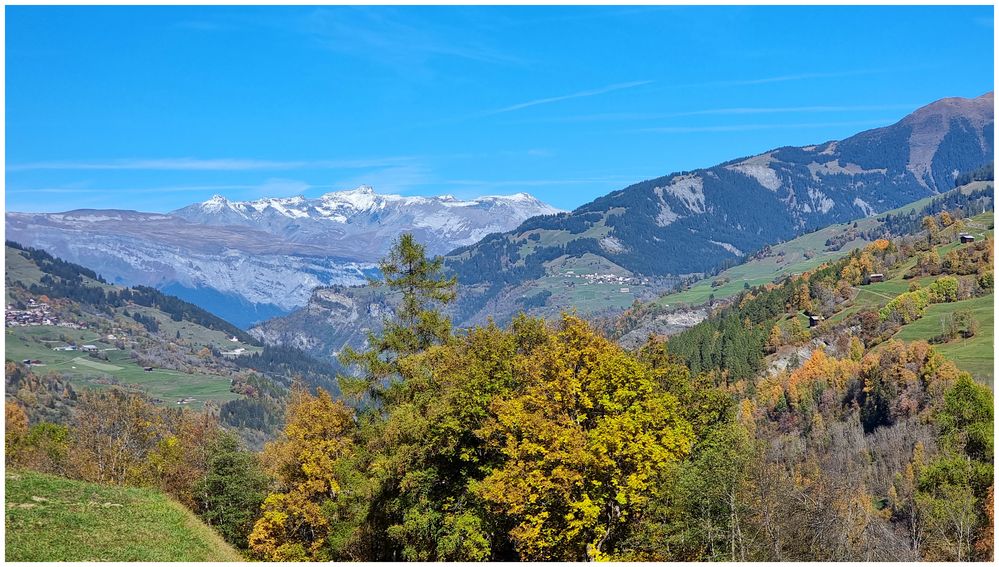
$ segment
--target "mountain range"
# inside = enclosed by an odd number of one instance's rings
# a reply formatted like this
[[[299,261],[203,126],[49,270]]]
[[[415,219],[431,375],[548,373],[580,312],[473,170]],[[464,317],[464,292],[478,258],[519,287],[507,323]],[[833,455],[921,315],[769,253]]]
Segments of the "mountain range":
[[[6,239],[45,250],[61,258],[87,266],[118,284],[153,286],[197,304],[241,326],[286,313],[305,304],[315,287],[334,284],[355,285],[364,283],[395,237],[404,232],[414,232],[432,254],[442,254],[457,246],[474,243],[487,234],[509,230],[531,216],[556,214],[560,211],[524,193],[462,200],[450,196],[410,197],[377,194],[371,187],[363,186],[353,190],[328,193],[312,200],[303,197],[273,198],[242,202],[220,196],[165,214],[115,210],[78,210],[61,213],[6,213]]]
[[[567,213],[531,218],[510,232],[491,234],[475,244],[454,250],[445,257],[445,265],[461,282],[458,301],[449,310],[457,325],[481,324],[490,319],[503,323],[519,311],[552,316],[569,307],[589,316],[624,309],[636,299],[656,298],[683,275],[695,277],[742,261],[760,249],[833,224],[874,215],[953,188],[957,175],[993,160],[993,96],[991,92],[975,98],[946,98],[924,106],[892,125],[859,133],[849,138],[800,147],[783,147],[698,170],[678,172],[620,189]],[[377,328],[379,318],[392,301],[371,288],[330,288],[318,289],[308,306],[289,316],[272,320],[250,330],[259,339],[296,345],[328,357],[344,345],[362,342],[365,330]]]
[[[509,230],[528,218],[539,215],[550,215],[562,212],[523,192],[508,196],[488,196],[462,201],[450,195],[428,197],[378,194],[368,185],[352,190],[328,193],[312,200],[301,196],[283,198],[267,198],[248,202],[230,201],[218,194],[207,201],[179,209],[169,214],[194,224],[218,227],[240,226],[263,231],[281,238],[282,242],[321,247],[328,255],[348,258],[359,261],[376,262],[387,252],[393,238],[402,232],[410,232],[433,254],[442,254],[460,246],[473,244],[489,234]]]
[[[392,302],[363,285],[398,233],[413,232],[432,254],[445,254],[445,268],[457,276],[462,288],[450,314],[458,326],[507,319],[520,310],[551,316],[570,306],[587,315],[625,309],[635,300],[656,298],[684,277],[695,277],[742,261],[757,250],[831,224],[873,215],[952,188],[957,175],[991,161],[993,153],[993,92],[974,98],[946,98],[922,107],[893,125],[862,132],[848,138],[799,147],[782,147],[697,170],[677,172],[631,185],[564,213],[526,194],[459,200],[451,196],[413,197],[379,194],[369,187],[326,194],[316,198],[293,197],[234,202],[220,196],[166,214],[82,209],[65,213],[6,213],[7,238],[87,266],[118,283],[150,285],[179,296],[244,327],[267,319],[252,332],[272,342],[291,342],[327,356],[340,345],[356,343]],[[291,317],[272,319],[299,309]]]

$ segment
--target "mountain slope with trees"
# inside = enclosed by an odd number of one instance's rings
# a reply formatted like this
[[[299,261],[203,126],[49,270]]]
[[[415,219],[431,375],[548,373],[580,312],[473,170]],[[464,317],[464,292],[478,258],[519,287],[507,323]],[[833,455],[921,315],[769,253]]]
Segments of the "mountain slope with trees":
[[[148,287],[129,288],[108,283],[96,272],[9,241],[6,247],[7,338],[6,343],[6,397],[20,400],[33,420],[64,421],[81,390],[118,388],[146,394],[158,404],[180,405],[220,413],[224,421],[258,443],[275,430],[283,402],[294,379],[336,391],[336,367],[316,360],[296,348],[263,345],[245,332],[201,308]]]
[[[600,198],[569,213],[529,220],[513,231],[489,237],[470,247],[456,250],[448,255],[448,265],[465,285],[493,281],[513,283],[537,276],[544,262],[564,254],[577,256],[586,251],[601,256],[632,272],[645,275],[701,273],[768,245],[827,225],[882,212],[927,196],[950,190],[954,185],[954,171],[969,171],[992,160],[993,94],[989,93],[974,99],[947,98],[919,109],[894,125],[863,132],[847,139],[804,147],[786,147],[701,170],[682,172],[638,183]],[[566,242],[555,246],[533,245],[531,237],[548,233],[564,234]]]
[[[258,455],[249,454],[208,414],[158,407],[119,391],[86,393],[70,424],[30,423],[18,403],[7,403],[6,463],[105,484],[155,487],[173,495],[253,559],[278,561],[333,560],[553,560],[758,561],[991,560],[993,552],[994,395],[925,341],[898,341],[897,330],[925,316],[928,308],[992,294],[992,239],[954,244],[950,239],[967,221],[943,211],[926,221],[927,232],[894,241],[883,239],[806,273],[752,289],[696,327],[665,341],[653,336],[638,349],[627,351],[572,314],[553,322],[520,314],[509,326],[492,323],[456,332],[441,309],[454,301],[456,281],[410,237],[401,238],[382,264],[383,282],[401,298],[364,348],[343,353],[350,370],[338,399],[322,388],[294,387],[281,434]],[[908,275],[913,284],[885,304],[859,301],[855,287],[894,285],[896,275]],[[801,325],[802,314],[832,316],[812,332]],[[977,332],[964,317],[954,324],[957,334]],[[892,274],[892,280],[866,284],[874,273]]]
[[[557,320],[561,311],[570,306],[586,317],[620,313],[637,301],[650,302],[691,278],[738,264],[776,244],[836,223],[851,222],[953,190],[957,172],[970,172],[992,160],[993,95],[989,93],[973,99],[944,99],[921,108],[892,126],[860,133],[848,139],[800,148],[787,147],[691,172],[681,172],[630,186],[600,198],[569,213],[534,217],[511,231],[489,235],[476,244],[455,250],[444,257],[445,268],[460,281],[457,301],[446,309],[458,327],[485,323],[490,319],[506,324],[521,310]],[[346,346],[360,346],[368,330],[376,329],[394,298],[370,287],[333,286],[316,290],[305,307],[288,316],[273,319],[253,327],[253,334],[265,342],[294,345],[320,357],[332,358]]]

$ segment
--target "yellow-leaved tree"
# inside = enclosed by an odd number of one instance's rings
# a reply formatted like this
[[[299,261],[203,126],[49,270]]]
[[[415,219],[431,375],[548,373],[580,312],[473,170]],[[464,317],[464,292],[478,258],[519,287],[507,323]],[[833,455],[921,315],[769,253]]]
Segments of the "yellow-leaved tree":
[[[603,558],[628,521],[645,504],[657,474],[689,453],[694,437],[692,425],[685,420],[676,398],[658,385],[653,369],[593,332],[581,319],[565,315],[556,328],[546,333],[542,345],[517,358],[514,369],[524,387],[511,395],[493,400],[493,416],[479,432],[503,453],[505,462],[482,481],[477,490],[496,512],[511,519],[515,527],[509,532],[522,560],[578,560]]]
[[[268,496],[263,503],[261,516],[257,521],[249,538],[250,550],[260,558],[273,561],[329,560],[327,544],[332,521],[337,517],[336,510],[344,501],[342,487],[350,471],[343,457],[353,452],[355,426],[352,410],[339,401],[335,401],[321,388],[315,396],[299,386],[294,389],[288,407],[284,432],[280,438],[267,446],[262,460],[280,485],[279,489]]]

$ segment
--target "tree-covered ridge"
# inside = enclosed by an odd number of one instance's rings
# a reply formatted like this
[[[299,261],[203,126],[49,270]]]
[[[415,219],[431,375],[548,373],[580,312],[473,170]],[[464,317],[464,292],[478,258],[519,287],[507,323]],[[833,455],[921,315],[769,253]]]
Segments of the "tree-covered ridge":
[[[307,383],[335,389],[335,377],[337,370],[330,363],[314,359],[299,349],[291,346],[264,345],[247,333],[216,316],[194,305],[146,286],[126,288],[109,285],[97,274],[91,270],[54,257],[42,250],[23,247],[8,240],[7,246],[17,250],[35,263],[44,274],[40,284],[30,284],[28,289],[32,294],[72,300],[101,310],[124,307],[130,304],[153,308],[166,314],[174,321],[185,321],[235,337],[242,343],[262,347],[261,352],[231,359],[237,366],[257,370],[290,386],[292,377],[296,376]],[[159,325],[154,317],[136,311],[126,314],[154,334],[159,331]],[[104,285],[89,285],[88,279]]]
[[[989,161],[987,164],[973,171],[959,174],[955,179],[955,186],[962,186],[977,181],[994,181],[994,161]]]
[[[129,288],[108,285],[106,281],[93,271],[78,265],[54,257],[43,250],[23,246],[7,240],[6,247],[18,250],[20,254],[34,262],[45,274],[39,283],[33,283],[27,287],[30,292],[37,295],[46,295],[53,298],[65,298],[98,308],[119,307],[132,303],[148,307],[153,307],[168,314],[176,321],[189,321],[207,328],[227,333],[246,343],[259,346],[259,342],[247,333],[224,320],[194,305],[146,286],[137,286]],[[105,285],[89,285],[87,279]]]
[[[500,280],[503,271],[532,264],[531,256],[552,248],[566,247],[566,255],[584,251],[599,255],[633,272],[647,275],[707,272],[739,257],[730,249],[715,243],[725,243],[744,254],[836,222],[842,222],[891,209],[954,187],[954,171],[970,171],[989,161],[992,153],[991,120],[979,125],[978,106],[982,99],[968,100],[968,117],[956,117],[940,126],[920,122],[914,116],[934,113],[933,104],[892,126],[866,131],[842,141],[800,148],[788,147],[694,171],[684,171],[637,183],[597,199],[569,213],[530,219],[512,232],[491,235],[478,244],[450,253],[447,263],[463,283]],[[909,138],[931,127],[945,130],[929,164],[910,164]],[[569,241],[549,245],[535,243],[539,233],[561,234]],[[513,278],[529,278],[532,273],[526,270]],[[918,176],[916,166],[927,170]],[[611,229],[593,232],[598,226]]]
[[[7,398],[19,400],[32,422],[68,423],[78,402],[77,392],[94,387],[146,392],[155,404],[196,402],[219,415],[220,422],[235,429],[246,442],[259,447],[278,430],[290,387],[295,380],[335,392],[337,369],[291,346],[262,346],[246,333],[198,307],[148,287],[128,288],[107,284],[96,273],[37,250],[23,248],[16,244],[8,246],[8,263],[18,264],[8,271],[8,296],[13,308],[23,310],[41,305],[50,310],[50,326],[39,319],[27,325],[8,328],[8,345],[14,344],[13,350],[39,360],[39,365],[26,366],[8,350]],[[54,346],[73,350],[52,353]],[[85,343],[93,343],[87,351],[80,350]]]

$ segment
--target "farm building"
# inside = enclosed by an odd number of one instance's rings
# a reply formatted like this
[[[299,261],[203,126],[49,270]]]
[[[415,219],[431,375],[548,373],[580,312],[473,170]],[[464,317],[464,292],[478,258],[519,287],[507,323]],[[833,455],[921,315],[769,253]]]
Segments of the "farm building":
[[[975,238],[973,235],[966,233],[962,233],[959,235],[960,241],[962,244],[975,242]]]
[[[872,273],[867,276],[867,283],[873,283],[884,282],[885,278],[884,274],[880,273]]]
[[[817,315],[808,315],[809,323],[809,327],[814,327],[819,326],[820,322],[824,320],[824,317]]]

